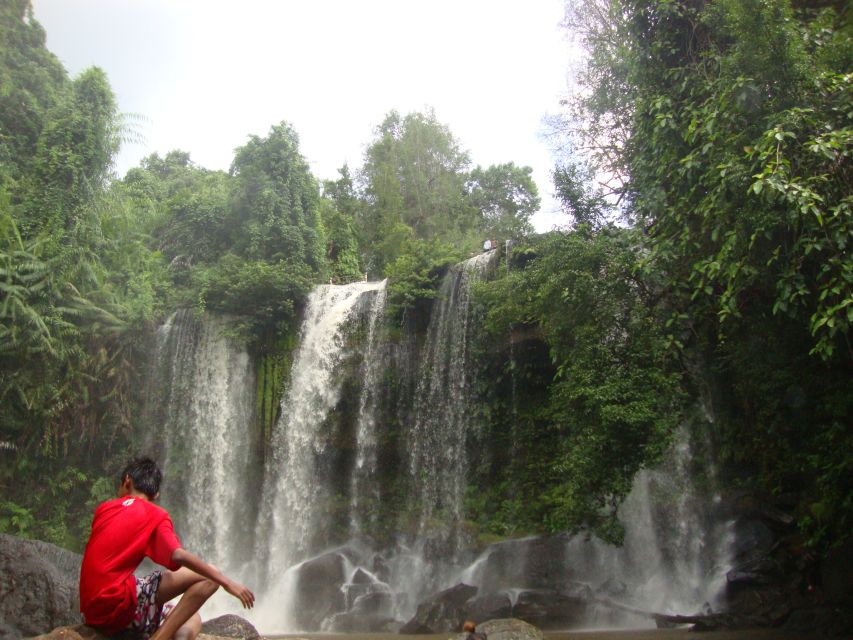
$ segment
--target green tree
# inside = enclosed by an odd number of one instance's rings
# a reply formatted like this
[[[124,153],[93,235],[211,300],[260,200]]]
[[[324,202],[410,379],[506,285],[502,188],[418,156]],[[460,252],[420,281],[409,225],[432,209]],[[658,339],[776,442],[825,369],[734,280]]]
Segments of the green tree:
[[[853,486],[835,481],[850,465],[832,452],[850,447],[850,437],[838,417],[850,413],[850,399],[839,390],[849,386],[851,350],[849,335],[853,299],[851,157],[853,148],[850,75],[853,58],[849,23],[835,2],[793,5],[785,0],[720,0],[716,2],[597,0],[571,3],[573,21],[591,53],[570,113],[585,125],[575,130],[579,148],[589,148],[597,170],[615,176],[625,212],[645,231],[646,268],[663,276],[660,303],[670,310],[671,344],[707,361],[720,387],[721,436],[730,460],[750,463],[763,487],[776,491],[800,491],[805,502],[831,494],[834,511],[808,523],[815,542],[833,542],[846,535],[853,512]]]
[[[267,138],[252,136],[247,144],[237,150],[231,169],[235,181],[231,215],[228,222],[233,230],[231,240],[235,251],[249,260],[282,261],[294,266],[307,265],[312,272],[319,274],[323,271],[324,242],[322,225],[319,215],[319,187],[298,147],[298,135],[288,123],[273,125]]]
[[[533,229],[529,219],[539,209],[540,201],[537,188],[532,176],[532,167],[517,167],[513,162],[491,166],[486,169],[478,166],[470,174],[467,186],[470,203],[479,210],[481,217],[480,230],[487,237],[510,239],[519,238],[532,233]]]
[[[71,91],[46,114],[43,128],[39,136],[31,170],[25,181],[28,192],[21,231],[27,236],[42,234],[57,240],[62,233],[72,229],[82,208],[104,190],[111,172],[112,158],[119,146],[118,127],[115,99],[104,72],[96,67],[85,71],[72,83]]]
[[[512,460],[497,460],[479,481],[490,509],[474,513],[475,518],[498,533],[591,529],[604,539],[617,542],[623,533],[615,512],[641,468],[659,461],[681,419],[680,375],[666,354],[665,337],[659,319],[647,300],[652,284],[641,278],[637,268],[641,254],[637,231],[610,226],[595,230],[584,224],[569,232],[553,232],[531,246],[518,246],[499,278],[478,286],[478,298],[486,308],[486,368],[492,380],[486,394],[493,437],[501,440],[513,453]],[[510,407],[506,389],[516,384],[531,391],[516,394]],[[515,357],[494,345],[514,345]]]
[[[0,5],[0,143],[0,177],[7,188],[29,170],[44,123],[47,112],[65,96],[69,83],[66,73],[59,60],[45,48],[46,33],[34,18],[29,0],[11,0]]]
[[[363,272],[360,265],[360,254],[355,222],[361,209],[362,203],[358,197],[348,168],[345,164],[339,171],[340,177],[335,181],[325,181],[323,187],[323,197],[321,201],[321,217],[326,236],[326,246],[325,257],[330,267],[332,280],[339,283],[345,283],[361,279]]]
[[[165,283],[161,259],[148,249],[133,208],[121,193],[107,191],[119,130],[113,94],[103,72],[94,67],[70,82],[63,68],[44,47],[44,32],[33,18],[29,2],[12,1],[0,7],[0,135],[3,139],[0,152],[0,406],[0,439],[3,443],[0,471],[0,529],[78,547],[89,516],[87,504],[112,452],[128,442],[141,357],[139,336],[155,314],[159,288]]]
[[[169,152],[163,159],[154,154],[143,160],[140,167],[129,170],[123,181],[126,191],[138,208],[140,217],[148,221],[147,228],[156,240],[156,249],[162,252],[176,272],[198,263],[212,263],[223,254],[229,243],[230,230],[227,223],[230,210],[231,180],[225,172],[205,170],[192,162],[188,153],[176,150]]]
[[[373,247],[367,266],[372,273],[380,273],[400,255],[404,244],[411,239],[448,242],[460,246],[467,244],[475,246],[473,233],[477,225],[477,212],[466,199],[465,188],[469,158],[447,127],[438,122],[433,111],[424,114],[415,112],[402,117],[396,112],[389,113],[376,131],[376,137],[368,147],[360,176],[365,203],[358,225],[363,233],[362,246]]]

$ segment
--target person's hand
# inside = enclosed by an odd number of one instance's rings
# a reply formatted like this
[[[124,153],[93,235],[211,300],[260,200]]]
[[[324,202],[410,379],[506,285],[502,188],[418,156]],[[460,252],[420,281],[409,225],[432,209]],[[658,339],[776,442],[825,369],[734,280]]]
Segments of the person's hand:
[[[225,587],[226,591],[231,595],[240,600],[244,608],[249,609],[253,607],[255,599],[253,592],[243,585],[239,583],[231,581]]]

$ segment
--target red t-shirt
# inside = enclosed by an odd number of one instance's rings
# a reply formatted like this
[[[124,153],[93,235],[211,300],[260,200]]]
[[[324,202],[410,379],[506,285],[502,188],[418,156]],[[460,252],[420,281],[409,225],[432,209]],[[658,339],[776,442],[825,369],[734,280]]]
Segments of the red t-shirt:
[[[127,628],[133,620],[137,602],[136,585],[133,573],[145,556],[174,571],[181,567],[172,563],[172,552],[181,546],[167,511],[145,499],[130,497],[123,497],[104,502],[95,511],[90,538],[85,549],[80,576],[80,607],[87,624],[101,628],[108,633],[115,633]]]

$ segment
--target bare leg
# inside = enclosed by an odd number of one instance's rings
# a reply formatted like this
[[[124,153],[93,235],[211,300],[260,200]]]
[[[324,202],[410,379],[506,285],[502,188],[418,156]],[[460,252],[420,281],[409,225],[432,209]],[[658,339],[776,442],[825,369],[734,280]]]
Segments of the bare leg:
[[[174,636],[174,640],[193,640],[197,637],[201,630],[202,622],[200,615],[196,612],[191,618],[178,629]]]
[[[163,573],[158,588],[156,598],[157,604],[161,606],[176,597],[184,593],[194,584],[207,579],[199,574],[187,568],[182,568],[176,571],[167,571]]]
[[[150,640],[194,640],[200,631],[201,625],[201,618],[197,613],[200,608],[216,591],[219,585],[188,569],[183,568],[175,572],[168,572],[163,575],[157,594],[157,602],[161,605],[179,594],[184,593],[177,605],[165,620],[160,628],[152,635]]]

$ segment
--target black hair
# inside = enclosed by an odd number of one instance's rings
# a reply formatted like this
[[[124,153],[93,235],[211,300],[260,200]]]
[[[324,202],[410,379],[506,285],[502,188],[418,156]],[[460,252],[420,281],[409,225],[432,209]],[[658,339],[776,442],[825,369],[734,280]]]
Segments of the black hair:
[[[120,479],[120,483],[124,482],[125,478],[130,477],[136,490],[142,492],[151,500],[155,498],[159,492],[162,477],[162,473],[156,463],[151,459],[147,457],[140,457],[130,461],[122,472]]]

